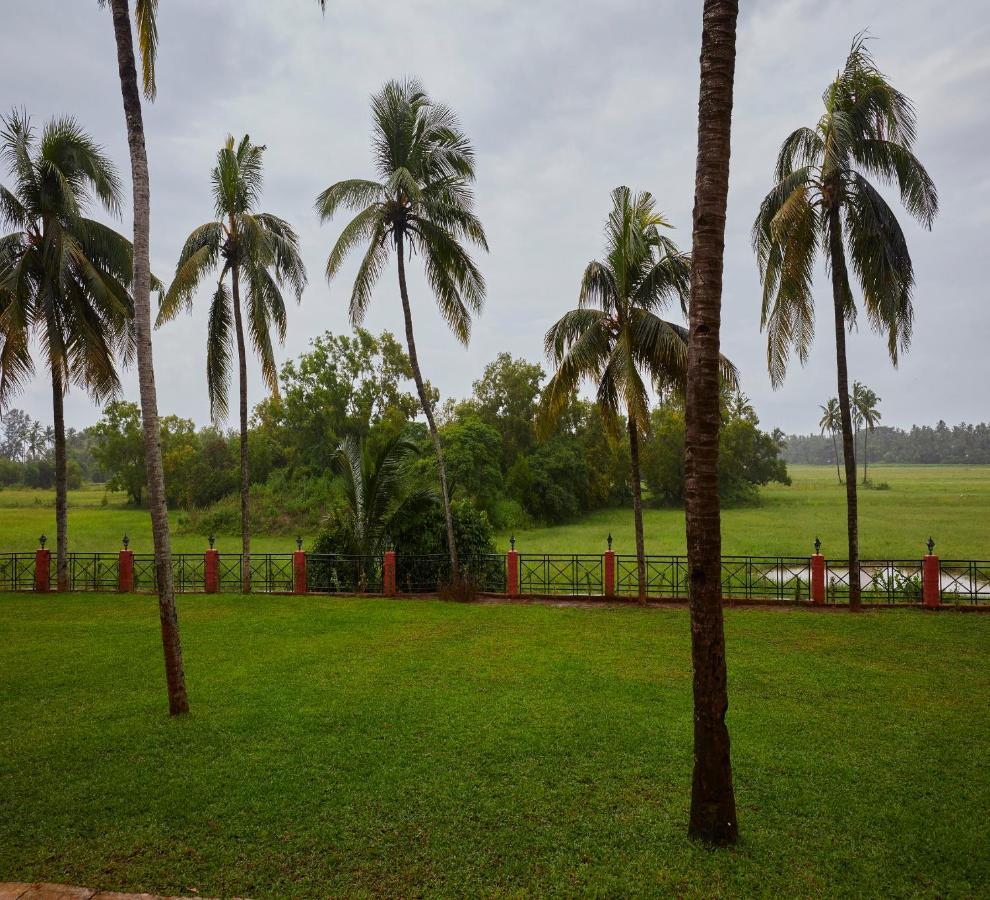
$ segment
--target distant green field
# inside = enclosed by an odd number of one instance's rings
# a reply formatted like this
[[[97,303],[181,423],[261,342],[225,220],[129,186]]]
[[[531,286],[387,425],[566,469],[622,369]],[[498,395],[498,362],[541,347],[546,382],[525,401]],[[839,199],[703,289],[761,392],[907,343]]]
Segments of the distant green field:
[[[926,539],[932,535],[943,558],[990,559],[990,466],[876,466],[870,467],[874,488],[860,489],[861,550],[864,557],[916,557],[923,552]],[[762,490],[759,505],[723,510],[723,547],[725,554],[788,555],[810,553],[815,536],[821,536],[824,552],[834,558],[845,557],[845,494],[830,467],[790,466],[793,486],[772,485]],[[128,508],[122,495],[106,495],[98,486],[70,493],[70,548],[80,551],[110,550],[118,546],[125,531],[138,551],[151,549],[150,522],[147,511]],[[605,550],[607,534],[612,533],[616,551],[629,553],[635,550],[631,509],[607,509],[562,526],[516,531],[517,549],[530,552],[597,553]],[[34,548],[41,532],[54,536],[53,492],[9,489],[0,491],[0,550],[20,550]],[[684,512],[674,509],[648,509],[645,513],[647,550],[655,554],[684,552]],[[256,535],[252,546],[260,552],[293,550],[293,536]],[[181,528],[173,528],[173,545],[178,551],[195,552],[206,547],[206,535],[184,533]],[[240,539],[235,535],[217,535],[217,546],[224,551],[237,551]],[[499,547],[508,547],[509,533],[499,534]],[[173,525],[180,524],[182,513],[172,513]],[[874,487],[883,483],[890,485],[885,491]],[[308,543],[314,535],[302,535]]]
[[[182,597],[179,604],[191,714],[177,721],[167,718],[157,608],[153,597],[0,595],[0,880],[74,882],[104,889],[219,897],[671,896],[676,897],[985,897],[990,887],[986,834],[990,771],[984,763],[990,740],[990,616],[906,610],[850,614],[807,611],[728,610],[725,616],[734,772],[741,840],[735,849],[711,853],[686,839],[692,752],[690,629],[687,611],[256,596]]]

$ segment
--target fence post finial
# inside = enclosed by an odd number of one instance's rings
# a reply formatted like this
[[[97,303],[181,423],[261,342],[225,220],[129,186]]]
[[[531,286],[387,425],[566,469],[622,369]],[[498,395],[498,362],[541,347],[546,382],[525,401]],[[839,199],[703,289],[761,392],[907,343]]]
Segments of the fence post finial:
[[[47,541],[47,536],[43,533],[39,537],[40,545],[41,549],[44,549]]]
[[[820,537],[816,536],[814,543],[815,553],[816,555],[820,555],[820,552],[822,544]]]
[[[933,555],[935,544],[933,539],[930,535],[927,542],[928,555]]]

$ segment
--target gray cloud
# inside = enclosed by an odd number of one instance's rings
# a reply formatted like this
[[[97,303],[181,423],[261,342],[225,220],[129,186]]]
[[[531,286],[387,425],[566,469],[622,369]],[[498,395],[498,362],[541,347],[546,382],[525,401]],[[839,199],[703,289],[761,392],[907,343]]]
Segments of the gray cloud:
[[[283,358],[297,355],[323,329],[345,330],[349,269],[329,288],[321,277],[328,247],[344,222],[320,228],[311,209],[316,193],[338,178],[370,175],[368,96],[388,78],[412,73],[458,112],[479,153],[478,202],[493,250],[481,263],[489,282],[489,302],[468,350],[457,345],[445,329],[421,278],[412,283],[420,352],[426,374],[446,395],[462,395],[500,349],[540,360],[544,330],[574,299],[584,263],[599,253],[609,191],[620,182],[653,191],[685,248],[690,243],[701,3],[681,0],[613,0],[580,4],[563,0],[421,0],[404,4],[333,0],[324,19],[311,0],[169,0],[160,11],[159,100],[146,108],[153,200],[153,267],[168,278],[185,234],[212,215],[208,178],[215,153],[228,131],[267,144],[265,207],[291,220],[300,233],[311,282],[300,308],[292,310]],[[931,235],[903,218],[918,274],[915,343],[897,371],[889,367],[882,342],[863,324],[850,341],[850,372],[881,394],[886,422],[901,423],[987,419],[989,303],[980,264],[990,213],[990,186],[982,144],[990,134],[985,98],[990,87],[989,24],[981,0],[883,2],[765,0],[744,3],[740,26],[724,303],[724,349],[741,367],[744,385],[766,424],[803,431],[815,427],[817,404],[835,392],[833,350],[827,312],[807,368],[794,366],[782,390],[772,392],[765,371],[765,341],[759,330],[759,284],[748,231],[782,138],[795,127],[818,119],[821,91],[844,57],[854,31],[870,27],[879,63],[916,102],[921,127],[917,151],[941,189],[942,212]],[[127,156],[109,15],[92,0],[39,0],[7,6],[0,41],[0,106],[25,106],[39,123],[55,113],[72,113],[104,144],[127,173]],[[161,409],[206,422],[204,308],[155,334]],[[367,327],[401,330],[394,274],[382,279]],[[44,420],[50,417],[50,390],[40,375],[16,402]],[[66,403],[70,424],[87,425],[97,413],[77,390]],[[249,386],[255,402],[263,391],[254,366]],[[827,305],[830,291],[821,272],[817,292]],[[136,398],[135,382],[127,378],[126,394]]]

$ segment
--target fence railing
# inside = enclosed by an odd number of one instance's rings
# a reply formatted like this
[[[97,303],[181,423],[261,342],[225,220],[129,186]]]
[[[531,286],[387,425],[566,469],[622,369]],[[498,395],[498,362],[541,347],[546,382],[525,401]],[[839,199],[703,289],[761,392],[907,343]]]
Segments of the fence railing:
[[[450,582],[450,564],[447,554],[415,555],[389,553],[373,555],[297,553],[255,553],[250,557],[250,589],[260,593],[395,594],[436,594]],[[478,554],[460,558],[461,572],[479,592],[515,596],[636,597],[640,578],[636,556],[624,554],[550,554],[516,553]],[[861,601],[873,605],[973,605],[990,607],[990,561],[946,560],[930,555],[920,559],[863,560],[860,564]],[[849,599],[849,565],[844,561],[813,557],[723,556],[721,564],[722,595],[726,600],[845,604]],[[126,550],[116,553],[68,553],[68,588],[72,591],[101,592],[155,590],[155,556]],[[172,554],[174,588],[182,593],[243,591],[241,554],[210,552]],[[0,553],[0,592],[54,590],[57,584],[55,553],[43,549],[32,553],[14,552]],[[646,595],[655,599],[685,599],[688,595],[688,565],[684,555],[652,555],[645,558]]]

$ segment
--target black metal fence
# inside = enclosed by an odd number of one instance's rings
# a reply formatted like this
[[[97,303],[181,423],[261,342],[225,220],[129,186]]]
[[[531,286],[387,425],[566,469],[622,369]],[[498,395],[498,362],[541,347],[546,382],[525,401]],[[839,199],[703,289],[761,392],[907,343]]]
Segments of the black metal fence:
[[[811,559],[807,557],[766,557],[724,556],[721,565],[722,594],[728,600],[766,600],[803,603],[811,601]],[[602,597],[607,591],[604,554],[518,554],[518,589],[521,596],[575,596]],[[334,594],[382,594],[385,586],[384,557],[307,553],[307,591]],[[865,604],[922,604],[923,565],[921,559],[865,560],[860,565],[861,598]],[[940,592],[942,604],[990,606],[990,561],[946,560],[940,562]],[[451,575],[448,555],[399,555],[395,558],[396,591],[407,594],[433,594],[441,591]],[[119,588],[119,553],[70,553],[67,560],[70,591],[113,592]],[[652,598],[680,599],[688,596],[688,569],[685,555],[648,556],[645,561],[647,595]],[[250,556],[250,590],[261,593],[291,593],[294,589],[293,553],[260,553]],[[507,557],[503,554],[479,554],[460,559],[462,571],[482,593],[508,593]],[[0,591],[35,591],[35,553],[0,552]],[[206,567],[203,553],[176,553],[172,558],[175,589],[185,594],[206,590]],[[836,605],[849,602],[849,566],[844,560],[825,560],[825,601]],[[616,597],[637,596],[639,579],[636,556],[616,554],[613,586]],[[242,592],[242,557],[236,553],[218,554],[217,582],[220,592]],[[153,554],[133,554],[134,591],[150,592],[155,590],[155,567]],[[48,577],[50,589],[56,587],[56,556],[51,553]]]

